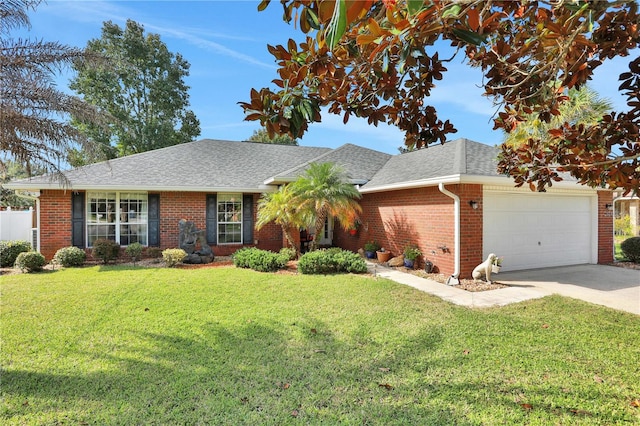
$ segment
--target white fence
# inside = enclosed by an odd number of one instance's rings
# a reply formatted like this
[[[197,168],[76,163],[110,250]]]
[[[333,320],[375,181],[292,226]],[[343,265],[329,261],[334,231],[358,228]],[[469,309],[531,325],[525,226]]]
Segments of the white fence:
[[[35,249],[37,249],[37,238],[33,237],[36,235],[35,229],[33,226],[33,207],[28,210],[22,211],[14,211],[10,209],[6,211],[0,211],[0,241],[25,240],[30,242]]]

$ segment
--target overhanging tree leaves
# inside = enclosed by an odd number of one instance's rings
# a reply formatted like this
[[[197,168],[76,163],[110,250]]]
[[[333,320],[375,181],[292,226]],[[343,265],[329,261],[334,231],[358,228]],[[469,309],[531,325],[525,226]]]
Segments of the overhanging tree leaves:
[[[188,87],[183,80],[189,73],[189,63],[179,54],[172,54],[157,34],[144,34],[143,26],[129,19],[124,29],[111,22],[104,22],[101,38],[88,41],[86,51],[108,58],[107,62],[97,68],[78,63],[74,66],[78,73],[70,87],[91,103],[108,112],[113,118],[107,131],[77,120],[77,126],[91,138],[101,143],[109,156],[121,156],[174,145],[191,141],[200,134],[199,122],[192,111],[187,109],[189,105]]]
[[[0,1],[0,169],[5,160],[16,161],[29,175],[35,170],[54,173],[62,182],[67,183],[61,170],[70,149],[77,147],[92,152],[92,144],[69,123],[72,114],[97,128],[102,118],[93,106],[87,104],[80,99],[57,90],[54,79],[57,73],[74,62],[87,63],[90,58],[81,50],[53,42],[14,39],[9,35],[12,29],[30,25],[26,11],[35,9],[41,1]]]
[[[449,120],[442,121],[427,100],[436,82],[444,77],[448,58],[442,58],[433,46],[439,41],[448,41],[471,67],[483,70],[485,94],[501,106],[494,127],[511,133],[532,114],[545,123],[557,115],[569,89],[582,87],[602,63],[617,56],[628,56],[639,44],[638,5],[634,2],[540,1],[472,1],[468,2],[405,0],[365,1],[282,0],[285,21],[295,20],[304,33],[317,32],[299,44],[290,39],[285,45],[267,47],[278,63],[278,78],[272,81],[279,89],[251,90],[250,102],[241,102],[248,120],[259,120],[270,134],[287,133],[295,138],[302,137],[309,123],[321,120],[320,107],[328,107],[328,112],[342,115],[345,124],[351,116],[366,117],[371,125],[383,122],[396,125],[405,132],[405,146],[418,147],[444,142],[455,129]],[[503,145],[498,171],[513,177],[517,186],[529,183],[532,189],[543,190],[559,179],[559,172],[568,171],[583,184],[631,190],[640,188],[640,146],[638,142],[640,109],[640,58],[631,58],[628,70],[620,75],[620,91],[628,98],[628,111],[608,113],[595,125],[565,123],[549,132],[548,137],[530,140],[518,147]],[[263,10],[270,1],[264,0],[258,7]]]

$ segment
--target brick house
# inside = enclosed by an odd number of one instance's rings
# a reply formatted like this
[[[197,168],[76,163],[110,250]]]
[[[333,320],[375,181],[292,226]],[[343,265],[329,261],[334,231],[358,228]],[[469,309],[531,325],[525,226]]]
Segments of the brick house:
[[[272,223],[258,231],[254,227],[259,196],[297,178],[310,162],[331,162],[345,167],[351,181],[361,191],[363,212],[357,232],[353,235],[327,222],[319,243],[355,250],[374,240],[395,254],[400,254],[407,244],[417,244],[423,253],[422,263],[428,259],[443,273],[469,277],[472,269],[491,253],[504,257],[504,271],[586,263],[608,263],[613,261],[613,237],[612,192],[584,187],[570,181],[558,182],[545,193],[534,193],[526,189],[514,188],[512,180],[496,173],[496,148],[465,139],[409,153],[392,155],[349,144],[335,149],[210,140],[194,142],[129,156],[72,170],[66,173],[70,185],[66,188],[45,176],[16,181],[5,186],[37,197],[39,251],[50,259],[59,248],[72,245],[88,249],[96,238],[111,238],[124,245],[137,241],[144,245],[170,248],[178,246],[178,220],[192,220],[205,234],[216,255],[227,255],[246,245],[277,251],[284,243],[280,227]]]

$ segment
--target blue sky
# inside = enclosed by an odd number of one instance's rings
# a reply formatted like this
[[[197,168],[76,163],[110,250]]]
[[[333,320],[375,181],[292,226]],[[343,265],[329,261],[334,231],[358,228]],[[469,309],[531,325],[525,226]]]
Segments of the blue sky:
[[[132,19],[142,24],[147,32],[157,33],[172,52],[179,53],[191,64],[190,75],[185,81],[190,87],[191,108],[201,122],[201,138],[232,140],[246,140],[259,126],[259,122],[246,122],[238,101],[248,101],[251,88],[268,87],[276,76],[276,65],[266,46],[286,43],[289,38],[299,40],[304,36],[282,20],[282,9],[280,2],[276,0],[263,12],[257,12],[258,1],[63,1],[50,0],[30,14],[32,30],[15,35],[58,42],[83,48],[89,39],[100,37],[102,22],[110,20],[123,27],[127,19]],[[457,58],[446,66],[449,70],[434,91],[430,101],[437,109],[441,119],[450,119],[458,130],[451,138],[464,137],[491,145],[501,143],[503,133],[493,130],[492,116],[496,111],[490,99],[482,97],[482,76],[479,70],[470,68]],[[337,147],[347,142],[394,154],[403,141],[403,134],[392,126],[381,125],[375,127],[352,117],[347,125],[342,125],[342,117],[324,113],[322,123],[314,123],[300,141],[301,145],[310,146]],[[597,70],[592,87],[612,101],[618,110],[625,109],[624,99],[617,93],[618,75],[626,69],[627,60],[619,58],[602,66]],[[68,82],[64,75],[59,81],[62,89]]]

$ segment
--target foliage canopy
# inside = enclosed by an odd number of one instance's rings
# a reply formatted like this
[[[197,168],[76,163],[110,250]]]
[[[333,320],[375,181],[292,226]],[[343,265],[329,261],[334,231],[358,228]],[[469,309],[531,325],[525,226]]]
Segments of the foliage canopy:
[[[199,121],[189,108],[188,88],[183,79],[189,75],[189,63],[179,54],[172,54],[158,34],[145,34],[143,26],[129,19],[124,29],[110,21],[103,24],[101,38],[88,41],[86,51],[108,59],[99,66],[87,66],[80,62],[74,64],[77,74],[69,86],[92,104],[109,113],[111,118],[108,129],[98,128],[76,117],[76,126],[94,140],[101,143],[108,157],[122,156],[192,141],[200,132]]]
[[[250,101],[241,103],[248,120],[259,120],[270,134],[286,133],[293,137],[302,137],[310,123],[321,120],[321,107],[327,107],[330,113],[342,115],[346,124],[350,116],[365,117],[373,125],[383,122],[395,125],[405,133],[405,145],[410,148],[445,142],[448,134],[457,131],[449,120],[441,120],[428,98],[436,82],[442,80],[447,70],[444,64],[454,58],[442,58],[433,46],[438,42],[449,42],[471,67],[481,68],[485,92],[500,108],[494,121],[495,128],[511,132],[532,115],[547,123],[557,115],[569,89],[582,87],[602,63],[618,56],[629,56],[639,43],[638,6],[636,2],[530,1],[433,1],[411,0],[360,1],[282,0],[285,21],[295,20],[302,33],[310,33],[300,45],[291,39],[285,45],[267,46],[279,66],[275,89],[251,90]],[[607,185],[612,188],[636,189],[640,187],[640,146],[639,140],[640,96],[640,56],[629,60],[629,68],[620,74],[620,92],[627,98],[629,110],[605,114],[593,126],[564,122],[542,138],[531,138],[519,146],[502,145],[498,171],[512,177],[518,186],[528,183],[532,190],[543,190],[560,179],[560,172],[569,172],[582,183],[595,187]],[[271,1],[263,0],[257,8],[264,9]]]

